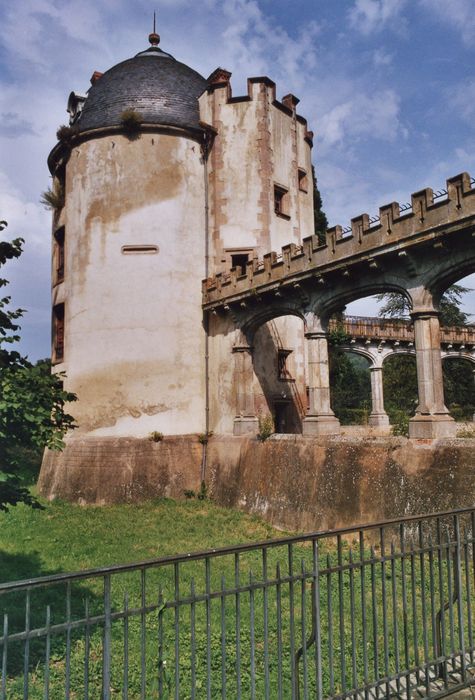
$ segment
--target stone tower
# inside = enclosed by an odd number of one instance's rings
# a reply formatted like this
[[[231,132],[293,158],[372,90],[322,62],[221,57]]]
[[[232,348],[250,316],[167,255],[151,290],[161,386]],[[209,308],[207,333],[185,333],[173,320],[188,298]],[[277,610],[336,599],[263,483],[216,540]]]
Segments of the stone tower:
[[[78,425],[62,454],[46,454],[39,484],[45,494],[76,498],[78,486],[91,479],[98,483],[83,498],[99,501],[107,483],[129,470],[129,480],[149,479],[137,473],[138,455],[146,449],[145,468],[152,469],[148,437],[153,431],[175,436],[194,435],[208,431],[240,434],[256,428],[242,414],[242,397],[226,358],[231,335],[223,338],[203,316],[201,305],[201,282],[206,276],[235,267],[239,275],[253,258],[289,243],[299,244],[304,236],[313,234],[312,134],[296,111],[297,98],[290,94],[278,102],[274,83],[266,77],[248,79],[248,95],[232,97],[229,72],[218,68],[206,79],[159,48],[158,34],[149,35],[150,47],[102,74],[95,71],[86,97],[71,93],[68,104],[70,127],[48,157],[56,191],[64,195],[53,220],[53,369],[66,372],[65,387],[79,396],[72,410]],[[259,349],[261,368],[256,367],[255,400],[260,410],[275,412],[279,403],[282,423],[298,433],[306,404],[301,320],[288,318],[265,323],[252,341]],[[288,355],[292,354],[293,390],[301,409],[285,418],[282,408],[286,401],[281,375]]]

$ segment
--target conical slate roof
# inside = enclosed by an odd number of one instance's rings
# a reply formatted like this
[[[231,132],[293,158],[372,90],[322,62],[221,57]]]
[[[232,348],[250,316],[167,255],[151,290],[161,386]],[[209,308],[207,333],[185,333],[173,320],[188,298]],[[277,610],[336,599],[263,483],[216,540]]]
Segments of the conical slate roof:
[[[188,128],[199,128],[199,117],[198,98],[206,88],[208,82],[200,74],[161,50],[152,39],[152,34],[150,39],[152,46],[135,56],[116,65],[103,74],[90,88],[77,124],[81,132],[93,129],[120,125],[121,115],[125,110],[132,109],[141,114],[143,123]]]

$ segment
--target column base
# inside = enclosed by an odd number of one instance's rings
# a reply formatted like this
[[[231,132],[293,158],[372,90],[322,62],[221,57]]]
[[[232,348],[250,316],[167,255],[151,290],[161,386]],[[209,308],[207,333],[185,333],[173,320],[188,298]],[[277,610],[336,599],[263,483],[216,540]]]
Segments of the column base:
[[[249,434],[257,434],[259,428],[258,423],[257,417],[253,416],[244,416],[234,418],[233,433],[235,436],[239,436]]]
[[[409,424],[409,438],[430,439],[444,438],[451,437],[455,437],[457,428],[456,424],[453,418],[446,414],[439,415],[417,415],[410,419]]]
[[[340,432],[340,421],[333,415],[324,415],[308,416],[303,419],[302,424],[302,434],[305,436],[313,436],[339,434]]]
[[[390,424],[388,415],[385,413],[379,413],[377,414],[370,414],[368,422],[370,426],[377,427],[389,427]]]

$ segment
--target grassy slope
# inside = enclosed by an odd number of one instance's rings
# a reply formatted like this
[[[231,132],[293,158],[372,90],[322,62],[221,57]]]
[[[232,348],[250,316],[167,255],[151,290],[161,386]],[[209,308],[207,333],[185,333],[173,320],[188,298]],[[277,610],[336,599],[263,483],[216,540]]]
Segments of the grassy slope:
[[[191,500],[182,502],[163,499],[139,505],[122,505],[102,507],[81,507],[60,502],[48,503],[43,501],[44,511],[18,506],[7,513],[0,513],[0,581],[6,581],[44,575],[60,571],[74,571],[87,568],[149,559],[178,553],[279,536],[272,527],[257,518],[219,507],[208,501]]]

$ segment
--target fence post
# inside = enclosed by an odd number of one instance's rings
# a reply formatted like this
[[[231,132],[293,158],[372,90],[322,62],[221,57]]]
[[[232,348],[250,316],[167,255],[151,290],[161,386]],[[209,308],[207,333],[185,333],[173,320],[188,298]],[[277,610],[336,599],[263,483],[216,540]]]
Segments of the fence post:
[[[111,578],[109,573],[104,576],[104,623],[103,646],[103,673],[102,696],[102,700],[110,700],[110,684],[111,662]]]

